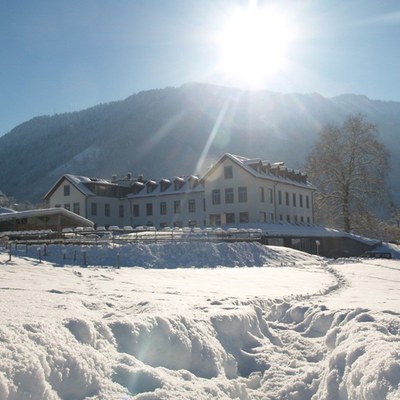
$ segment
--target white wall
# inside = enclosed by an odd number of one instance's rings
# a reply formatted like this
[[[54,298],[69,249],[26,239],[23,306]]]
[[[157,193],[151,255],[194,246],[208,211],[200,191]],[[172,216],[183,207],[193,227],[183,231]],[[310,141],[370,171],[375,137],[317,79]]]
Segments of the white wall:
[[[51,196],[49,200],[49,207],[59,207],[68,209],[68,204],[70,211],[74,212],[74,203],[79,204],[79,214],[87,219],[85,204],[85,195],[81,192],[65,178],[60,182],[60,184]],[[64,186],[69,186],[70,195],[64,196]]]
[[[234,214],[234,224],[240,223],[240,213],[248,213],[249,222],[253,223],[262,222],[279,222],[282,217],[282,221],[312,223],[313,221],[312,217],[313,213],[312,208],[312,190],[302,186],[291,183],[274,181],[267,178],[256,177],[252,174],[228,158],[227,158],[207,176],[205,183],[206,219],[208,225],[215,225],[215,220],[210,216],[215,215],[220,215],[221,226],[227,224],[227,214]],[[225,189],[232,188],[234,195],[234,202],[229,204],[225,203]],[[247,187],[247,202],[239,203],[239,187]],[[212,203],[212,193],[214,189],[220,189],[220,204],[217,205]],[[232,166],[233,177],[230,179],[224,179],[224,166]],[[289,206],[286,206],[285,192],[289,192]],[[282,192],[282,204],[279,204],[278,194],[279,190]],[[296,207],[293,203],[293,193],[296,197]],[[264,190],[264,201],[262,201],[261,188]],[[310,197],[307,209],[306,196]],[[302,195],[302,208],[300,205],[300,195]]]
[[[119,218],[119,206],[124,205],[123,201],[117,198],[97,196],[93,196],[87,198],[87,218],[92,221],[98,226],[107,226],[113,225],[121,227],[129,224],[125,222],[125,218]],[[92,205],[94,202],[96,205],[97,211],[97,215],[92,215]],[[105,215],[105,205],[108,204],[110,209],[110,215],[108,216]],[[124,215],[126,216],[126,220],[128,220],[127,211],[125,206]]]
[[[199,226],[203,226],[204,222],[204,207],[203,205],[204,193],[201,191],[188,192],[151,196],[152,195],[138,196],[129,199],[130,205],[130,212],[132,216],[130,223],[133,226],[144,225],[154,226],[158,228],[165,226],[173,227],[178,226],[186,227],[192,225]],[[180,213],[174,213],[174,201],[180,201]],[[189,200],[194,200],[195,204],[195,212],[189,212]],[[160,212],[160,203],[166,203],[166,214],[162,215]],[[146,215],[147,208],[146,204],[152,204],[152,215]],[[139,206],[139,215],[137,218],[133,213],[135,205]]]

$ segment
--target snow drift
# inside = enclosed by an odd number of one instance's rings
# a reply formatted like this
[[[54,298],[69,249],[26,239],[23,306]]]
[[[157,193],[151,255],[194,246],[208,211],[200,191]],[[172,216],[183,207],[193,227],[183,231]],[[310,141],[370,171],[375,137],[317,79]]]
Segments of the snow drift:
[[[53,268],[64,264],[61,249],[49,248],[48,257],[53,264],[26,258],[25,249],[9,263],[6,254],[0,254],[2,321],[0,329],[0,399],[40,399],[62,400],[83,399],[293,399],[400,399],[400,307],[379,311],[364,307],[339,306],[339,300],[351,297],[353,282],[368,274],[373,285],[375,277],[369,268],[399,275],[400,269],[397,261],[387,261],[351,260],[328,264],[319,258],[295,251],[249,244],[231,244],[225,247],[202,243],[203,248],[194,246],[191,261],[186,266],[201,265],[250,266],[253,261],[259,268],[168,269],[158,270],[66,267]],[[151,257],[158,268],[181,265],[176,254],[186,255],[189,248],[175,244],[166,247],[155,245],[139,248],[145,264]],[[102,265],[111,265],[113,249],[96,248],[90,255]],[[213,291],[213,276],[219,280],[219,291]],[[222,257],[211,263],[210,255],[219,253]],[[160,281],[148,280],[159,273]],[[231,292],[236,278],[239,284]],[[138,257],[132,265],[140,266]],[[387,291],[392,287],[385,281]],[[227,261],[223,262],[223,250]]]

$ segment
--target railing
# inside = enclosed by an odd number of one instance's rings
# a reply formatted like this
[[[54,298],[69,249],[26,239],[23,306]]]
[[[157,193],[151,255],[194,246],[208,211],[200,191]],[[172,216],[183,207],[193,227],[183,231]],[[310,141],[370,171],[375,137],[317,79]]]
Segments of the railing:
[[[0,233],[0,240],[6,247],[10,244],[33,245],[58,244],[73,244],[86,245],[109,244],[109,243],[118,244],[153,242],[180,241],[227,241],[231,242],[240,241],[259,241],[263,232],[259,229],[242,229],[230,228],[226,230],[219,228],[174,228],[176,229],[153,230],[132,230],[132,232],[128,232],[121,229],[115,230],[102,230],[68,229],[60,233],[48,230],[44,231],[30,231],[8,232]]]

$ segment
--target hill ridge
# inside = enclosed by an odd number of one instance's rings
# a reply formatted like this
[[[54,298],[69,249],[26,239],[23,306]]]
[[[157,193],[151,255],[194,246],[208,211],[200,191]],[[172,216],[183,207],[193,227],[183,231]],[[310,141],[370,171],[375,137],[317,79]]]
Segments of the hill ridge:
[[[39,201],[53,183],[64,173],[104,177],[109,177],[113,174],[122,175],[129,171],[151,177],[195,173],[201,155],[206,148],[202,165],[203,170],[225,152],[243,155],[251,158],[258,157],[274,161],[282,160],[295,168],[301,167],[316,140],[321,127],[328,123],[341,123],[349,113],[364,113],[369,121],[378,125],[381,139],[391,151],[393,170],[400,168],[400,158],[395,151],[397,144],[397,128],[400,124],[400,102],[386,102],[370,99],[363,95],[345,94],[328,98],[317,93],[305,94],[287,94],[268,91],[247,91],[235,88],[192,82],[178,87],[170,87],[139,92],[124,99],[96,105],[83,110],[35,117],[20,124],[0,138],[0,188],[3,192],[20,200]],[[392,172],[390,178],[395,192],[400,198],[400,187]]]

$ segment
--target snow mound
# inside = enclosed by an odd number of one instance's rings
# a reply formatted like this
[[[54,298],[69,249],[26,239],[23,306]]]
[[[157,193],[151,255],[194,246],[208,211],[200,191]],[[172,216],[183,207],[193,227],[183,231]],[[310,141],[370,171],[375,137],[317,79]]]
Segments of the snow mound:
[[[168,242],[164,243],[135,243],[123,245],[111,245],[85,246],[69,245],[65,246],[57,245],[46,246],[45,260],[56,263],[63,263],[67,265],[84,265],[95,266],[132,267],[137,266],[145,268],[172,268],[189,267],[206,268],[222,266],[233,267],[256,266],[271,266],[292,265],[304,262],[310,263],[310,259],[315,263],[315,258],[299,251],[286,249],[281,247],[265,246],[258,243],[229,243],[223,242],[219,243],[203,242]],[[26,249],[21,247],[20,253],[35,257],[39,254],[35,248]]]
[[[62,325],[37,323],[0,329],[0,394],[2,399],[105,399],[110,398],[159,399],[206,399],[210,398],[263,399],[397,399],[400,395],[400,340],[394,319],[373,314],[365,309],[330,311],[320,305],[291,304],[286,302],[274,302],[264,309],[257,305],[242,311],[220,311],[200,322],[184,316],[170,318],[157,316],[108,321],[86,321],[78,319],[67,319]]]

